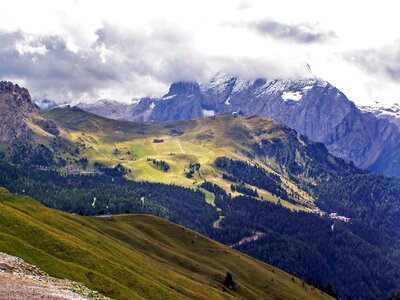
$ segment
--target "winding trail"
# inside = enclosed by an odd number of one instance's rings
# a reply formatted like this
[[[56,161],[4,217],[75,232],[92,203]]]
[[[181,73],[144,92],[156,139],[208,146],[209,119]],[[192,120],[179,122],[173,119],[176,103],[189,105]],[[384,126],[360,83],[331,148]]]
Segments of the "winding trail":
[[[109,158],[104,154],[98,150],[94,147],[93,146],[92,144],[92,149],[101,155],[108,160],[114,161],[113,160]]]
[[[214,228],[218,229],[219,227],[220,229],[220,222],[226,217],[221,215],[220,215],[217,221],[214,222],[213,227]]]
[[[185,152],[183,150],[181,145],[179,141],[178,140],[176,141],[182,153],[185,154]]]

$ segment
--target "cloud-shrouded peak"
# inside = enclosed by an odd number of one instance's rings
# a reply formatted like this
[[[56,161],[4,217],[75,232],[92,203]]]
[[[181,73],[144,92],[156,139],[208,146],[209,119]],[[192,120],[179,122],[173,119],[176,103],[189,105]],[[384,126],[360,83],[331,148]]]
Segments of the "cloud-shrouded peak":
[[[43,0],[31,1],[16,0],[7,2],[0,11],[0,80],[11,80],[28,87],[35,99],[47,99],[58,102],[88,101],[104,98],[128,102],[134,97],[163,95],[171,83],[176,81],[207,82],[216,72],[221,71],[246,80],[253,81],[258,78],[301,79],[310,77],[310,65],[315,76],[324,78],[345,92],[355,102],[395,100],[400,94],[398,66],[398,44],[392,42],[398,38],[393,28],[398,28],[400,5],[398,1],[385,0],[385,5],[371,1],[362,2],[363,14],[359,14],[359,4],[341,0],[327,8],[326,3],[316,0],[293,1],[231,0],[191,2],[150,0],[142,3],[121,0],[92,2],[63,0],[57,1]],[[385,16],[375,22],[377,16]]]

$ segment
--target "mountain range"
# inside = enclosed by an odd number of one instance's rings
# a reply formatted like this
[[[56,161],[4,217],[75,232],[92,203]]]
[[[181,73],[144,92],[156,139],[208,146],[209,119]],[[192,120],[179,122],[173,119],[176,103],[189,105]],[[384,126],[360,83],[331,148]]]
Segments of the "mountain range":
[[[398,127],[400,127],[400,108],[398,103],[395,103],[391,105],[385,105],[380,103],[376,101],[373,106],[363,105],[365,106],[359,106],[360,110],[366,112],[372,113],[373,114],[377,117],[382,119],[386,119],[397,126]]]
[[[10,83],[2,83],[10,87],[1,92],[0,103],[9,109],[4,111],[10,126],[3,126],[0,148],[0,184],[14,193],[32,196],[48,207],[79,215],[152,214],[189,228],[310,282],[319,287],[333,287],[343,298],[352,295],[353,299],[384,299],[392,292],[399,289],[400,212],[398,204],[400,192],[400,180],[362,170],[350,162],[332,155],[324,144],[314,142],[295,130],[265,117],[226,114],[191,120],[156,122],[134,122],[108,119],[85,111],[77,107],[61,107],[40,111],[31,100],[27,91]],[[172,87],[173,94],[183,89],[181,100],[192,99],[191,94],[202,96],[202,90],[186,83]],[[208,106],[207,115],[213,109]]]
[[[294,80],[269,80],[265,79],[245,80],[229,75],[219,73],[208,82],[200,84],[193,82],[177,82],[172,84],[167,94],[160,98],[145,98],[130,104],[122,104],[115,101],[102,101],[89,104],[77,104],[81,109],[106,117],[123,120],[146,122],[161,122],[193,119],[217,115],[231,114],[256,115],[268,117],[294,129],[314,141],[324,143],[330,152],[336,156],[352,161],[359,167],[390,175],[400,175],[400,132],[398,127],[386,118],[380,118],[375,114],[361,110],[340,91],[329,83],[320,79]]]

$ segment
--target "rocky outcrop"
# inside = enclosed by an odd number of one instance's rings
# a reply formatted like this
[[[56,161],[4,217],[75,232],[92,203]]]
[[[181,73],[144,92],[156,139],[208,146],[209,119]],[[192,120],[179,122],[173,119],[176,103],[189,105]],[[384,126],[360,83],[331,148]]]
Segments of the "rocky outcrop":
[[[37,106],[32,101],[28,90],[10,82],[4,81],[0,81],[0,88],[0,142],[8,142],[17,139],[29,137],[31,132],[24,120],[26,118],[32,113],[38,110]]]
[[[181,120],[194,119],[203,117],[202,104],[202,95],[198,83],[182,82],[172,84],[168,93],[161,99],[157,101],[151,101],[150,112],[148,117],[148,121],[162,121]]]
[[[0,252],[0,299],[32,299],[55,300],[83,300],[87,299],[102,300],[108,300],[109,298],[102,295],[96,291],[91,290],[82,284],[66,279],[58,279],[50,276],[42,270],[37,267],[26,262],[20,258]]]

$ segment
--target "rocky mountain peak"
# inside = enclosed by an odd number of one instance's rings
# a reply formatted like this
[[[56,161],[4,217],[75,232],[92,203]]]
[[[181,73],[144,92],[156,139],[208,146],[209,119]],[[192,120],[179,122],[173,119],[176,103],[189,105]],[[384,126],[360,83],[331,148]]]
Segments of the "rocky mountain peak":
[[[23,110],[33,111],[39,108],[32,102],[31,96],[29,92],[26,88],[20,86],[9,81],[0,81],[0,101],[7,101],[6,105],[9,105],[13,107],[17,107]]]
[[[0,141],[5,142],[11,141],[17,138],[22,138],[30,135],[30,130],[23,120],[28,117],[31,113],[35,112],[39,109],[32,101],[29,91],[25,88],[7,81],[0,81],[0,118],[2,121],[0,124]]]
[[[194,82],[185,82],[181,81],[183,82],[178,82],[171,84],[168,94],[163,97],[166,97],[175,95],[188,96],[193,95],[197,96],[201,95],[200,88],[199,84]]]
[[[15,84],[9,81],[0,81],[0,94],[7,94],[18,95],[28,102],[32,103],[32,100],[29,92],[27,88],[21,87],[17,84]]]

